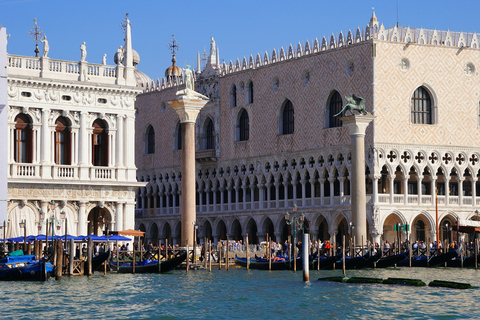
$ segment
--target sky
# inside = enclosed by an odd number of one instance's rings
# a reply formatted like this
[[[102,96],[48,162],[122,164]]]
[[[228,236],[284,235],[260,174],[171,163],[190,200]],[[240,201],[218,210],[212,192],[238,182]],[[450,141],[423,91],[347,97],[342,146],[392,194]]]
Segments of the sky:
[[[344,0],[303,0],[292,1],[282,0],[225,0],[221,1],[197,0],[152,1],[148,0],[134,1],[85,0],[81,1],[17,0],[0,0],[0,25],[7,28],[9,36],[7,50],[9,54],[28,56],[34,56],[35,43],[28,33],[33,29],[35,17],[41,31],[47,35],[50,48],[49,57],[53,59],[80,61],[80,46],[85,40],[87,49],[87,62],[101,63],[103,55],[107,53],[107,65],[114,65],[113,56],[119,46],[123,44],[123,32],[120,26],[127,12],[132,25],[132,43],[140,58],[138,69],[154,79],[163,77],[166,68],[171,65],[171,55],[168,45],[174,35],[180,47],[176,57],[178,66],[184,67],[188,64],[196,68],[197,52],[209,51],[210,37],[214,37],[219,50],[220,62],[234,60],[260,53],[262,58],[266,50],[271,55],[273,49],[287,48],[309,40],[311,45],[315,38],[329,37],[333,32],[336,36],[341,31],[356,30],[357,26],[364,27],[370,19],[373,7],[378,20],[386,27],[396,25],[398,16],[399,25],[419,28],[471,32],[480,32],[478,16],[480,9],[480,0]],[[40,53],[43,49],[43,44],[39,43]]]

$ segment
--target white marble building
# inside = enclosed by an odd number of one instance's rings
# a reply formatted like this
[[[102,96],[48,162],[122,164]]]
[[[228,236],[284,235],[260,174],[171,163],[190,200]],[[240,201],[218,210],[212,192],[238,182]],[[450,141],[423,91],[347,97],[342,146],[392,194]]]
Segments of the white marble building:
[[[45,234],[47,221],[54,226],[56,234],[68,233],[73,235],[102,234],[106,226],[111,230],[134,229],[135,190],[143,184],[136,182],[136,169],[134,161],[135,102],[137,94],[142,92],[136,84],[146,76],[135,69],[140,57],[132,48],[131,29],[127,14],[124,42],[115,56],[115,66],[106,65],[105,60],[101,64],[89,63],[85,42],[80,46],[79,61],[67,61],[48,58],[48,44],[41,57],[30,57],[8,54],[8,133],[4,140],[9,143],[3,154],[8,160],[8,215],[7,238],[23,235],[24,230],[20,229],[19,222],[25,219],[27,234]],[[52,201],[56,202],[53,208],[48,204]]]
[[[8,112],[7,103],[7,71],[6,67],[7,63],[7,52],[6,47],[7,41],[6,28],[0,26],[0,39],[6,39],[0,41],[0,137],[6,137],[8,132],[8,123],[7,116]],[[1,228],[0,237],[3,237],[3,225],[7,218],[7,153],[8,145],[6,139],[0,139],[0,217],[0,224]]]

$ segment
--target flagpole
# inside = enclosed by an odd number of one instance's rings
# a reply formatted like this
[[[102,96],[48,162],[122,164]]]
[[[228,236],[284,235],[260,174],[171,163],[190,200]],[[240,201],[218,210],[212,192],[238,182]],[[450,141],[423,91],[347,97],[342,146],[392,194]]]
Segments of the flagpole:
[[[439,229],[438,206],[438,190],[436,187],[435,191],[436,195],[435,200],[436,218],[436,234],[437,250],[439,250]],[[437,255],[438,253],[440,251],[437,251]]]

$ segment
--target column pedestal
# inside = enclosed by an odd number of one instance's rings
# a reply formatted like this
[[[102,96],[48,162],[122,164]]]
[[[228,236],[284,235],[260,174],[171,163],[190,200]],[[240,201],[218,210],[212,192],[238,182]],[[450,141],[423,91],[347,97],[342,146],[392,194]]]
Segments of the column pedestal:
[[[365,131],[370,122],[376,118],[369,114],[367,115],[354,115],[340,118],[347,129],[348,127],[352,142],[352,162],[350,178],[351,176],[351,198],[352,222],[355,227],[354,230],[355,246],[359,246],[368,240],[366,222],[366,196],[365,173]]]

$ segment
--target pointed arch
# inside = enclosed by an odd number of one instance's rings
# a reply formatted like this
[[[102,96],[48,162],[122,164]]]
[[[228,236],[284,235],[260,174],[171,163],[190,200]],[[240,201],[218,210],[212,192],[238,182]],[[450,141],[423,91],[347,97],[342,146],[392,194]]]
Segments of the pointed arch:
[[[149,124],[147,127],[144,140],[144,150],[145,154],[151,154],[155,153],[155,131],[152,125]]]
[[[432,91],[424,85],[417,88],[414,92],[411,99],[411,124],[435,124],[436,122],[434,103],[432,96]]]
[[[285,135],[294,133],[294,108],[292,102],[288,99],[286,99],[282,105],[281,110],[281,130],[280,134]]]
[[[248,141],[249,139],[250,124],[249,123],[249,117],[248,113],[246,109],[242,108],[238,114],[236,135],[237,137],[236,141]]]
[[[343,102],[341,97],[338,91],[334,90],[330,95],[327,104],[328,118],[327,116],[328,121],[327,126],[328,128],[341,127],[342,125],[341,121],[340,121],[339,117],[335,117],[333,116],[337,114],[342,110],[342,106]]]

